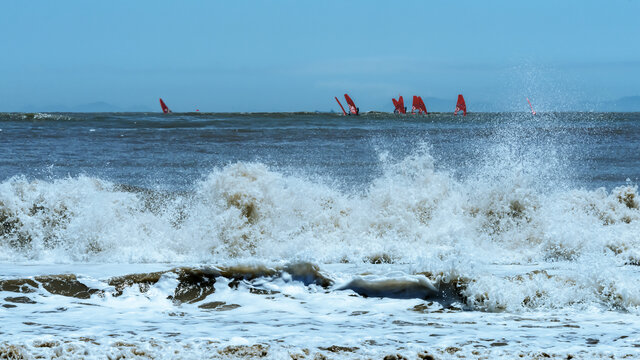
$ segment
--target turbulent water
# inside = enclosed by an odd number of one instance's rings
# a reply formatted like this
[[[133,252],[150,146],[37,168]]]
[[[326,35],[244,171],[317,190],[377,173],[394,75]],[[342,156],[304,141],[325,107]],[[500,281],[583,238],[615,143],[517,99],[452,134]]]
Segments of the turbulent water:
[[[145,358],[424,358],[640,358],[640,201],[637,184],[640,177],[640,113],[550,113],[534,116],[516,113],[411,116],[371,113],[356,117],[309,113],[277,114],[0,114],[0,357]]]

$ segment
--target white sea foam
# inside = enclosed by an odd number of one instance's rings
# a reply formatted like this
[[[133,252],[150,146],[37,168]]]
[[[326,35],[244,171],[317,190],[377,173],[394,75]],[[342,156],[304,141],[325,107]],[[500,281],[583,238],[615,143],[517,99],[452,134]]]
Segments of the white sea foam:
[[[199,301],[177,303],[171,300],[181,286],[178,273],[169,271],[157,276],[138,277],[137,282],[118,291],[119,286],[104,278],[81,277],[82,282],[102,291],[86,299],[54,295],[41,287],[20,297],[10,291],[0,291],[0,296],[15,308],[0,308],[4,326],[0,331],[0,355],[15,351],[25,356],[57,356],[99,358],[106,353],[113,356],[166,358],[181,357],[235,358],[264,358],[277,359],[297,354],[318,354],[343,359],[401,354],[409,358],[430,353],[438,358],[512,357],[521,355],[525,358],[546,357],[543,353],[556,357],[601,358],[633,357],[638,354],[633,345],[640,339],[637,314],[569,307],[534,309],[524,312],[470,312],[413,297],[401,298],[353,296],[360,291],[345,288],[346,281],[358,272],[365,272],[359,284],[369,281],[382,289],[382,281],[397,286],[403,282],[434,288],[423,275],[409,275],[412,271],[409,265],[371,265],[344,264],[323,266],[323,271],[335,277],[335,285],[324,287],[294,279],[284,273],[239,282],[222,276],[216,278],[215,290]],[[544,273],[535,273],[531,285],[536,285],[541,293],[550,289]],[[12,266],[12,271],[30,273],[50,270],[50,264],[41,268],[32,266]],[[494,273],[527,274],[526,269],[517,267],[504,268]],[[105,273],[117,273],[122,271],[117,264],[100,270]],[[512,296],[507,288],[496,282],[505,298]],[[603,274],[599,281],[611,274]]]

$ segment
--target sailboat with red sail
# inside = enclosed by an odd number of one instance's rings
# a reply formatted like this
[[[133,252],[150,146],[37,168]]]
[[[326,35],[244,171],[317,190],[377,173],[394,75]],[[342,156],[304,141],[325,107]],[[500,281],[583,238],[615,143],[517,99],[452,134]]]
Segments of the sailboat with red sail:
[[[421,113],[427,114],[426,106],[420,96],[415,96],[414,94],[413,99],[411,114],[415,114],[415,111],[418,111],[418,114],[423,114]]]
[[[161,97],[159,100],[163,113],[170,113],[172,112],[164,102]]]
[[[466,116],[467,112],[466,105],[464,98],[462,94],[460,94],[459,93],[458,98],[455,111],[454,110],[454,115],[458,115],[456,114],[460,111],[463,111],[463,116]]]

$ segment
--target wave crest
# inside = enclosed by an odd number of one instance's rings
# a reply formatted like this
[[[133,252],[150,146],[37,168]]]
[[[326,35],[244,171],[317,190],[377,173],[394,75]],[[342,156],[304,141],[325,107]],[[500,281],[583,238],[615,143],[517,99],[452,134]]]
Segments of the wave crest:
[[[179,194],[128,187],[85,176],[47,181],[15,177],[0,183],[0,245],[4,260],[28,259],[47,262],[216,262],[227,259],[297,260],[308,259],[317,262],[383,262],[410,263],[447,260],[453,258],[500,264],[558,261],[577,261],[584,256],[610,257],[620,264],[638,264],[640,213],[636,186],[628,184],[611,190],[557,189],[541,192],[519,177],[505,178],[501,181],[459,180],[446,172],[435,170],[433,159],[425,148],[403,160],[386,166],[385,171],[361,194],[349,194],[306,178],[286,175],[259,163],[235,163],[213,171],[189,193]]]

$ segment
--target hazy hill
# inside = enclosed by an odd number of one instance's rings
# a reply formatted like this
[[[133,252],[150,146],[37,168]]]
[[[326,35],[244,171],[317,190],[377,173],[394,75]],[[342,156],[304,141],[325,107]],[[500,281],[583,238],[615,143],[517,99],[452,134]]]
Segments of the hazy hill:
[[[22,107],[21,111],[24,112],[141,112],[158,111],[160,110],[155,110],[149,106],[132,106],[123,108],[103,101],[89,103],[72,106],[67,106],[58,104],[50,105],[29,105]]]
[[[629,96],[627,97],[623,97],[618,99],[614,101],[605,102],[602,107],[602,111],[610,111],[631,112],[640,111],[640,96]]]

